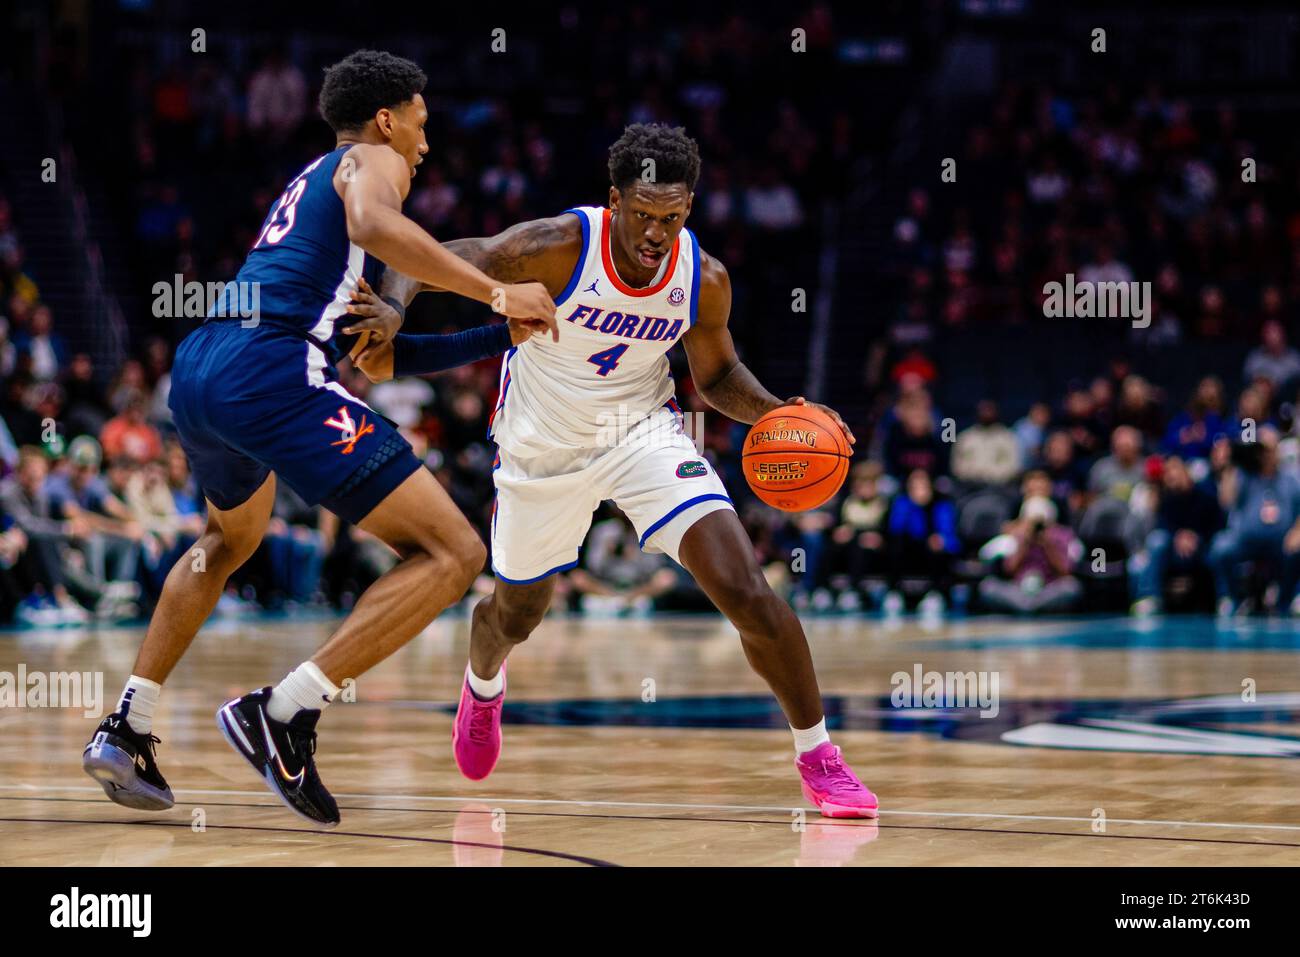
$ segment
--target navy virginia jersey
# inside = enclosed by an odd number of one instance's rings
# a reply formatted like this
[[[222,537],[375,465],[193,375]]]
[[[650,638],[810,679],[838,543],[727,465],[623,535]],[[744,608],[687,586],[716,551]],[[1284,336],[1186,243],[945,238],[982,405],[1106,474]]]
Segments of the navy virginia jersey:
[[[349,324],[346,309],[361,276],[377,291],[384,265],[349,240],[343,203],[333,184],[335,171],[352,144],[345,144],[315,160],[290,181],[271,209],[235,281],[244,303],[252,295],[241,290],[257,288],[258,320],[290,328],[320,345],[332,364],[348,354],[357,337],[338,333],[338,329]]]

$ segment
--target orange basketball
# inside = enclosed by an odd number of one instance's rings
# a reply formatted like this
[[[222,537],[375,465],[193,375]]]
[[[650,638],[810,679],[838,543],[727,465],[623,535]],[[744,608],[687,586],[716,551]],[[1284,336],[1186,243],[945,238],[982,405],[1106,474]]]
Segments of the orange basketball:
[[[794,512],[815,508],[830,499],[841,487],[848,473],[851,450],[841,429],[826,413],[809,406],[788,405],[771,411],[758,420],[748,433],[742,455],[744,474],[751,488],[762,501],[780,510]]]

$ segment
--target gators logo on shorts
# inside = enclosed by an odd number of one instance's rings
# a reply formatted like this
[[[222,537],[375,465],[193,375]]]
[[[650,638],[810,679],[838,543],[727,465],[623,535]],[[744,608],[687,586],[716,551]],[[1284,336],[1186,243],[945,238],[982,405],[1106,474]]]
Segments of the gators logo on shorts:
[[[696,460],[690,460],[680,463],[676,470],[677,477],[682,478],[698,477],[707,474],[707,467],[703,462]]]

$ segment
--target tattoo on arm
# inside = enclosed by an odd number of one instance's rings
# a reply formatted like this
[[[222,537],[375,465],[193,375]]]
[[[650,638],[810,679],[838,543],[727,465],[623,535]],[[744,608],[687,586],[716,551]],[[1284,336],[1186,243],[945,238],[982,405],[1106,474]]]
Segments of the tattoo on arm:
[[[485,270],[486,262],[485,249],[490,240],[486,238],[465,238],[443,242],[443,247],[481,270]]]
[[[565,229],[553,219],[539,219],[518,224],[489,239],[454,240],[445,244],[448,249],[472,263],[493,278],[507,283],[535,279],[534,259],[543,252],[565,240]]]
[[[444,248],[473,265],[494,279],[509,283],[538,279],[535,259],[543,252],[564,240],[566,231],[553,218],[520,223],[493,237],[479,237],[451,240],[443,243]],[[379,293],[381,297],[391,297],[408,306],[417,293],[423,291],[442,291],[389,268],[382,277]]]
[[[700,389],[700,393],[709,405],[731,418],[742,423],[752,424],[764,414],[783,405],[783,401],[764,388],[750,370],[742,362],[737,362],[729,371],[715,382]]]

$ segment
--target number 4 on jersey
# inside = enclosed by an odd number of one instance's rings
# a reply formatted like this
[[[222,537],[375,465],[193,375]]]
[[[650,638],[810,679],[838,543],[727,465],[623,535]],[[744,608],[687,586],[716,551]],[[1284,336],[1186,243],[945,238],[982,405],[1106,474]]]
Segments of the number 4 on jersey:
[[[628,348],[628,344],[621,344],[590,356],[587,361],[597,366],[597,374],[603,377],[607,375],[617,367],[621,358]]]

